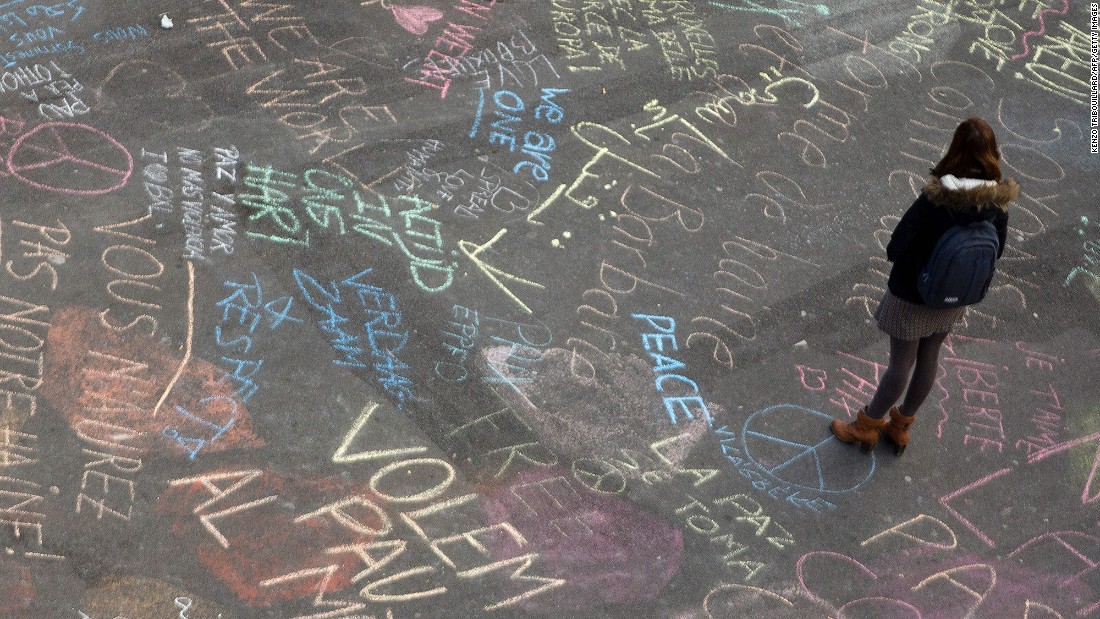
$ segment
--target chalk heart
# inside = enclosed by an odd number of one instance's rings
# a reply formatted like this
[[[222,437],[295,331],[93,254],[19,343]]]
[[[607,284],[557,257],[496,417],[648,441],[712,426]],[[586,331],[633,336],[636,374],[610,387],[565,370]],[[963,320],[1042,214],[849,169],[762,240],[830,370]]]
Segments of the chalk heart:
[[[406,7],[394,6],[391,9],[398,24],[414,35],[420,36],[426,33],[430,23],[440,20],[443,16],[442,12],[436,8],[424,6],[410,6]]]

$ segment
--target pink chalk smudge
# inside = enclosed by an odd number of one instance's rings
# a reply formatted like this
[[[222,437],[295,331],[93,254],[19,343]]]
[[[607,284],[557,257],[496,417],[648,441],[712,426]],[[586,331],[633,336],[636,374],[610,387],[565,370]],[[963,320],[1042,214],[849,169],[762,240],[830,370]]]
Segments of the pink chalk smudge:
[[[443,13],[436,8],[424,6],[411,6],[407,7],[393,6],[391,10],[398,24],[414,35],[420,36],[426,33],[430,23],[442,19]]]
[[[679,570],[684,560],[683,534],[664,520],[625,500],[612,496],[594,494],[567,482],[572,477],[566,470],[557,469],[524,472],[503,485],[482,489],[482,501],[490,524],[509,522],[518,529],[527,542],[523,547],[496,539],[489,547],[495,559],[506,559],[534,551],[540,554],[538,575],[566,580],[565,585],[520,603],[528,612],[547,612],[580,611],[608,604],[634,603],[655,598]],[[537,491],[551,491],[554,496],[542,495],[546,500],[539,500]]]
[[[16,562],[5,559],[0,559],[0,611],[6,616],[25,616],[22,612],[27,610],[36,598],[36,594],[31,571],[26,567]]]
[[[1040,26],[1039,30],[1026,32],[1022,36],[1022,40],[1024,47],[1024,51],[1009,58],[1012,60],[1016,60],[1020,58],[1025,57],[1030,53],[1030,47],[1027,40],[1030,35],[1040,35],[1044,34],[1046,30],[1044,14],[1049,13],[1054,13],[1062,15],[1066,14],[1069,9],[1069,4],[1068,0],[1063,0],[1063,7],[1060,11],[1050,8],[1039,10],[1038,19]]]

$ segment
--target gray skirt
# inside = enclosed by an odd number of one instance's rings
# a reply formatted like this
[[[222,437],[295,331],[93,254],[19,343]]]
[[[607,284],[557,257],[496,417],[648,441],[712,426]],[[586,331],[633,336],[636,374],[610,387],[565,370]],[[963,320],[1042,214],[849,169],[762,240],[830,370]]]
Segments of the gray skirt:
[[[954,324],[961,319],[967,308],[963,307],[938,309],[911,303],[897,297],[887,290],[875,312],[875,317],[879,328],[889,336],[904,340],[916,340],[938,333],[947,333],[951,331]]]

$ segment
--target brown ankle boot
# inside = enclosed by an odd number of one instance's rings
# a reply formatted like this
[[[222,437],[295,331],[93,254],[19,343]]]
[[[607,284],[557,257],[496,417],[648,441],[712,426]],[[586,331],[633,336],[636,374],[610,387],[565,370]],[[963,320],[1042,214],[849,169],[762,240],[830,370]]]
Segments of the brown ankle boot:
[[[889,422],[882,429],[882,435],[886,437],[889,441],[895,444],[895,455],[899,456],[902,455],[909,441],[909,436],[908,431],[913,422],[916,417],[903,415],[897,407],[892,407],[889,412],[890,416]]]
[[[838,439],[846,443],[860,442],[862,450],[866,453],[870,453],[879,437],[879,430],[887,421],[882,418],[877,419],[866,416],[867,407],[865,406],[858,412],[856,420],[850,423],[846,423],[838,419],[832,420],[831,429]]]

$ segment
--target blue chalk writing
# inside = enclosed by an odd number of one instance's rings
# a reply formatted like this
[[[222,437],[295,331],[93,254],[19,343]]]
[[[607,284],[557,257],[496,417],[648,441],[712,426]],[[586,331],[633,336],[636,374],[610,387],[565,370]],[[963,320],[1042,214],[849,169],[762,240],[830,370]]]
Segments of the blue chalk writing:
[[[251,273],[252,283],[224,282],[223,286],[232,292],[215,304],[222,310],[221,324],[215,326],[215,341],[226,353],[221,358],[222,365],[234,368],[225,378],[237,385],[235,395],[246,403],[260,388],[254,378],[264,363],[263,359],[243,357],[252,351],[253,337],[258,327],[266,320],[270,332],[287,323],[305,323],[302,319],[290,315],[294,299],[289,295],[266,301],[257,274]]]
[[[482,117],[485,100],[485,89],[479,89],[479,98],[472,127],[468,137],[472,138],[476,137]]]
[[[114,28],[98,32],[92,35],[92,39],[102,44],[108,44],[113,42],[128,41],[136,41],[140,39],[149,38],[150,34],[144,27],[138,24]]]
[[[71,11],[70,21],[74,22],[84,13],[83,0],[70,0],[67,2],[63,2],[47,5],[32,5],[26,8],[26,14],[30,16],[63,17]]]
[[[209,396],[199,401],[203,404],[215,401],[228,401],[232,406],[228,421],[221,425],[213,423],[197,416],[177,405],[174,410],[193,425],[198,425],[215,432],[207,438],[199,438],[183,436],[178,428],[174,426],[167,426],[162,429],[161,433],[164,438],[175,442],[187,452],[189,460],[194,460],[202,448],[214,442],[233,426],[236,420],[238,405],[234,399],[224,396]]]
[[[241,402],[247,402],[260,388],[254,378],[264,363],[263,359],[256,360],[239,358],[223,355],[219,360],[225,365],[233,367],[233,371],[226,376],[236,386],[235,395],[241,398]],[[249,372],[245,370],[251,368]]]
[[[86,51],[83,46],[77,45],[71,40],[68,41],[55,43],[51,45],[38,45],[31,48],[0,54],[0,59],[5,63],[4,68],[9,68],[13,67],[20,61],[46,55],[59,54],[73,52],[82,54]]]
[[[550,134],[528,129],[522,133],[522,142],[520,137],[524,122],[523,113],[529,109],[519,94],[509,90],[497,90],[492,97],[495,107],[493,111],[488,140],[491,145],[508,147],[509,152],[519,152],[524,158],[514,164],[512,170],[514,174],[529,173],[536,182],[546,182],[552,167],[552,155],[556,148],[556,142]],[[569,93],[570,89],[552,88],[542,88],[540,102],[534,109],[533,118],[554,125],[560,124],[566,114],[556,100],[557,95]],[[475,138],[482,119],[486,91],[482,88],[479,92],[479,103],[475,121],[469,137]]]
[[[9,41],[15,43],[17,47],[21,47],[49,41],[54,41],[58,39],[58,35],[63,35],[65,31],[48,25],[47,27],[25,32],[20,32],[14,33],[9,37]]]
[[[675,335],[675,320],[670,317],[636,313],[631,316],[638,320],[644,320],[653,331],[642,333],[643,346],[653,360],[653,370],[656,375],[655,384],[657,391],[663,395],[663,403],[672,423],[677,424],[677,415],[681,414],[690,420],[695,418],[695,413],[700,413],[710,426],[714,423],[705,400],[701,397],[698,384],[686,376],[672,372],[686,368],[686,364],[662,353],[668,351],[679,351]],[[673,396],[665,395],[668,382],[686,385],[690,388],[690,395]]]
[[[543,119],[552,124],[559,124],[564,118],[564,109],[554,101],[555,97],[559,94],[569,93],[570,89],[550,88],[543,88],[541,96],[541,104],[535,108],[535,119]]]
[[[756,411],[747,417],[738,433],[725,426],[714,430],[720,441],[723,456],[735,467],[741,476],[751,481],[753,487],[789,504],[817,511],[836,508],[834,504],[822,498],[843,495],[856,491],[873,476],[876,469],[876,458],[860,458],[843,467],[831,466],[840,443],[829,433],[806,433],[807,426],[825,428],[832,416],[809,408],[787,404],[778,404]]]
[[[331,337],[330,345],[343,356],[333,359],[334,365],[366,369],[369,365],[363,358],[369,350],[373,363],[369,366],[384,391],[395,399],[397,408],[403,410],[405,402],[411,399],[413,382],[408,376],[410,367],[399,359],[399,355],[408,343],[409,334],[403,325],[402,313],[393,294],[362,280],[373,270],[368,268],[339,282],[332,280],[325,286],[300,269],[295,269],[293,274],[305,302],[325,317],[316,324]]]
[[[805,491],[791,484],[779,482],[765,473],[750,459],[745,457],[741,437],[724,426],[715,430],[715,434],[719,437],[723,456],[734,466],[740,476],[748,480],[754,489],[764,492],[773,499],[785,502],[799,508],[808,509],[817,513],[836,509],[836,505],[819,496],[804,493]]]

